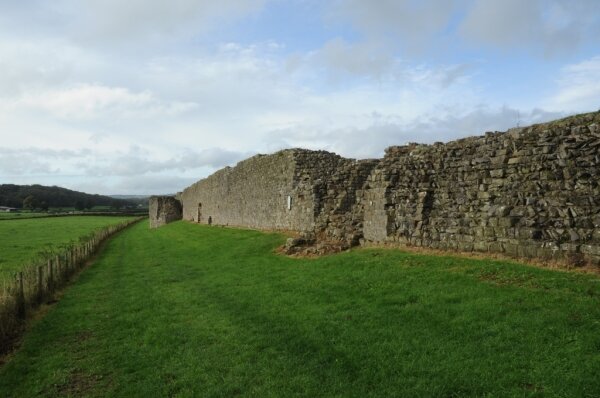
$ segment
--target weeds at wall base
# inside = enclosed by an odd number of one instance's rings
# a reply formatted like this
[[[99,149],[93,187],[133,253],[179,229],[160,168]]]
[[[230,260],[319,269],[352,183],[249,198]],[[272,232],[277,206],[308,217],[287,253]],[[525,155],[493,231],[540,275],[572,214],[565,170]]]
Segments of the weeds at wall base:
[[[385,249],[400,250],[411,253],[440,256],[450,256],[475,259],[511,261],[531,266],[559,271],[574,271],[591,274],[600,274],[600,264],[595,264],[580,253],[566,253],[564,256],[551,259],[546,259],[516,256],[510,256],[502,253],[471,251],[462,251],[458,250],[433,248],[395,242],[376,243],[368,242],[358,248],[373,249]]]
[[[89,259],[97,253],[101,245],[110,237],[127,227],[145,218],[146,217],[137,217],[137,218],[103,228],[87,236],[80,238],[79,242],[75,243],[56,253],[46,253],[43,260],[27,265],[10,280],[4,281],[0,286],[0,356],[10,351],[22,333],[28,316],[41,305],[53,299],[57,291],[64,287],[73,275],[84,267]]]

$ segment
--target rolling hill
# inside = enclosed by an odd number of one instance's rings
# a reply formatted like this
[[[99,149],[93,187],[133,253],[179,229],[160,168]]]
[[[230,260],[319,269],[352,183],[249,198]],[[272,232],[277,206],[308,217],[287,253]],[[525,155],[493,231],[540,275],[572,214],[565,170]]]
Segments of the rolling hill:
[[[0,184],[0,206],[4,206],[20,208],[24,207],[24,202],[28,197],[33,208],[58,207],[91,208],[95,206],[100,206],[123,207],[137,205],[133,201],[95,194],[91,194],[75,191],[60,187],[55,186],[27,185]]]

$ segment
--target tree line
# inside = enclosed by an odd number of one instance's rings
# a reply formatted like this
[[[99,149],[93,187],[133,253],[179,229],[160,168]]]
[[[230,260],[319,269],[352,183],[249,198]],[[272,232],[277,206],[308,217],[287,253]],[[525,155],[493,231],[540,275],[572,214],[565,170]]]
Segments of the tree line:
[[[89,194],[55,186],[28,185],[0,184],[0,206],[28,209],[35,209],[46,210],[49,208],[58,208],[65,207],[74,208],[78,210],[90,209],[96,206],[109,206],[114,209],[133,207],[137,204],[132,201],[95,194]]]

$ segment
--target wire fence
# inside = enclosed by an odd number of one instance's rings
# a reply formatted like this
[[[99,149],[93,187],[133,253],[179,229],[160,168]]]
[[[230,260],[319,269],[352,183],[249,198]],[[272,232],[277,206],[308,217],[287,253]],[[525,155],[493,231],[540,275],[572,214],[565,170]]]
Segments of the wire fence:
[[[39,259],[32,263],[23,267],[13,278],[5,280],[0,284],[0,353],[4,352],[10,348],[14,339],[19,335],[24,325],[28,312],[33,310],[43,303],[51,299],[56,291],[64,286],[72,275],[82,268],[91,257],[96,253],[103,242],[114,234],[146,217],[137,217],[126,221],[100,229],[86,236],[80,237],[78,242],[69,245],[56,252],[49,251],[42,254]]]

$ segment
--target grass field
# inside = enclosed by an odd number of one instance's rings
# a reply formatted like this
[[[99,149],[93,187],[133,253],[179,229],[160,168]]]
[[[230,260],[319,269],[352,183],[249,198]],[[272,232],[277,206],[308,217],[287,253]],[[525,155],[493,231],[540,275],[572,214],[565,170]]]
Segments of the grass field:
[[[57,249],[64,245],[76,240],[80,237],[89,234],[96,229],[121,222],[128,217],[98,216],[70,216],[64,217],[15,220],[0,222],[0,280],[13,274],[24,265],[34,260],[41,251]]]
[[[504,262],[415,255],[392,250],[359,250],[313,260],[285,258],[271,252],[284,239],[279,235],[194,225],[180,222],[150,231],[144,221],[113,238],[93,266],[85,271],[57,305],[29,331],[19,352],[0,371],[0,391],[7,397],[97,396],[116,397],[230,397],[234,396],[279,397],[299,396],[310,397],[599,397],[600,391],[600,281],[599,277],[545,270]]]
[[[9,219],[31,218],[36,217],[47,217],[49,213],[41,212],[0,212],[0,220]]]
[[[0,212],[0,220],[19,219],[33,218],[54,216],[61,215],[68,215],[73,212],[77,213],[110,212],[118,211],[108,206],[95,206],[91,209],[81,210],[77,210],[73,207],[51,208],[47,212],[33,211],[4,212]],[[136,208],[135,211],[143,212],[148,210],[143,208]]]

